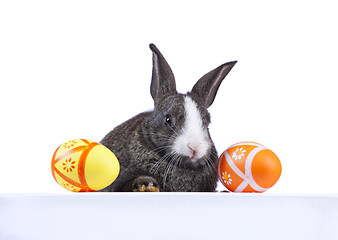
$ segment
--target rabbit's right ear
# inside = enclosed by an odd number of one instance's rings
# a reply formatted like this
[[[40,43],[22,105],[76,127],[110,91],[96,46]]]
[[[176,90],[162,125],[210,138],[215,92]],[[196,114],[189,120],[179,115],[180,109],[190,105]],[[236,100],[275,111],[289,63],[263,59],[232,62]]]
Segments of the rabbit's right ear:
[[[238,61],[232,61],[234,62],[229,62],[222,65],[213,70],[206,74],[200,79],[198,81],[194,86],[191,92],[192,93],[197,95],[203,99],[205,107],[208,108],[212,104],[214,100],[219,87],[224,78],[225,78],[230,71],[237,62]]]
[[[161,53],[154,44],[150,44],[150,49],[152,50],[153,54],[153,63],[152,78],[151,85],[150,89],[153,100],[154,98],[155,104],[157,102],[165,96],[166,96],[177,93],[176,89],[176,85],[174,75],[169,65]]]

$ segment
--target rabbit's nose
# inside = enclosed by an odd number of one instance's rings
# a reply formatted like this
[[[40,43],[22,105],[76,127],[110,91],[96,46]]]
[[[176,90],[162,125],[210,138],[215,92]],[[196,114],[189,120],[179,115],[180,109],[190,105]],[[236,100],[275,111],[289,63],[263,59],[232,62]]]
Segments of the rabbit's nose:
[[[198,151],[200,147],[201,143],[197,143],[193,144],[188,144],[188,148],[190,149],[190,157],[192,158],[196,157]]]

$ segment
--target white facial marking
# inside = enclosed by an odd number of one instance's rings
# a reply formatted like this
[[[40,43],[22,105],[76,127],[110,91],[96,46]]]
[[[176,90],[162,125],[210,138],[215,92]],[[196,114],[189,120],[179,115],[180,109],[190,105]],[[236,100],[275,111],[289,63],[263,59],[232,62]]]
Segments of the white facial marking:
[[[196,104],[190,97],[186,96],[185,99],[185,121],[183,129],[181,133],[177,138],[174,143],[173,149],[176,153],[190,157],[194,161],[201,158],[206,154],[209,149],[211,145],[209,140],[207,130],[203,129],[203,125],[201,115],[198,109]]]

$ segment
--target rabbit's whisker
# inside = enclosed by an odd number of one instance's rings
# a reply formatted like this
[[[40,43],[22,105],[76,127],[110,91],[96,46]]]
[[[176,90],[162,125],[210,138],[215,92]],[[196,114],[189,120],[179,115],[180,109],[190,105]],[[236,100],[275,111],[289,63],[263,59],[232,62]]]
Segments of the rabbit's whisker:
[[[154,165],[154,166],[151,167],[150,171],[156,173],[157,173],[162,163],[168,162],[167,161],[170,157],[172,153],[171,154],[170,152],[166,154],[157,161]],[[155,171],[152,170],[156,169],[155,170]]]
[[[177,136],[178,134],[174,129],[173,127],[169,125],[170,128]]]
[[[180,155],[178,155],[174,153],[172,153],[172,157],[170,161],[168,163],[165,170],[163,181],[163,189],[165,189],[165,186],[168,175],[168,174],[170,171],[172,175],[173,173],[173,169],[176,162],[179,156]]]
[[[150,150],[154,152],[156,153],[159,153],[163,151],[164,150],[170,149],[172,147],[170,146],[162,146],[164,147],[159,147],[155,149]]]

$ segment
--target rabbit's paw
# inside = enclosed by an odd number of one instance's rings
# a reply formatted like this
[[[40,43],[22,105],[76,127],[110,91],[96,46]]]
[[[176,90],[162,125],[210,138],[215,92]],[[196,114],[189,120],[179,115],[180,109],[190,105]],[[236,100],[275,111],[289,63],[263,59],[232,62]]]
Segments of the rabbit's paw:
[[[132,184],[132,188],[133,192],[159,192],[159,186],[157,182],[153,177],[145,176],[140,176],[134,180]]]

